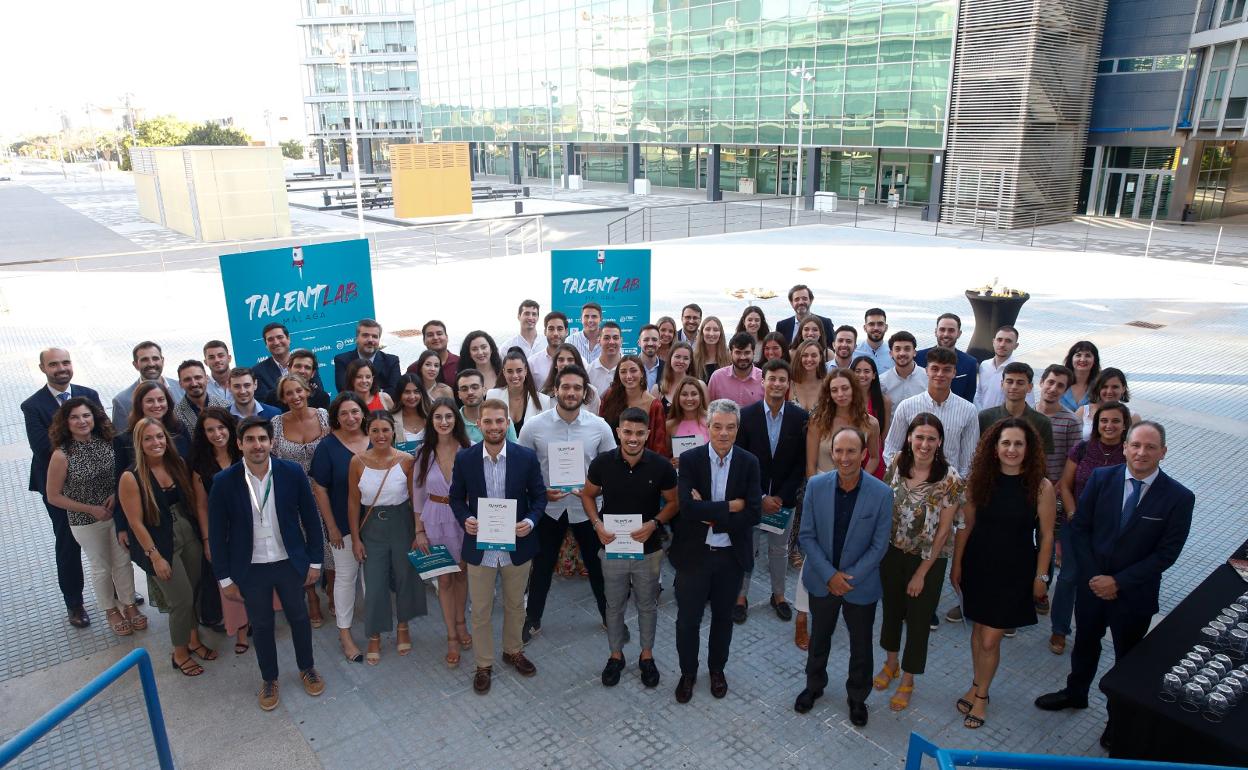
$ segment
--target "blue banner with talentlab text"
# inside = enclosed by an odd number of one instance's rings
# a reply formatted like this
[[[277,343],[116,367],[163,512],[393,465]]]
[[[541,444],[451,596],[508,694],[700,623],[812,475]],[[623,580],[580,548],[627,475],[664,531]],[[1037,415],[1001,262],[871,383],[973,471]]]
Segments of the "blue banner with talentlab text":
[[[651,280],[651,251],[647,249],[607,249],[603,250],[552,250],[551,256],[552,293],[551,308],[566,314],[569,320],[569,333],[580,328],[581,307],[589,301],[602,305],[602,322],[614,321],[621,326],[624,353],[638,353],[637,339],[640,328],[650,322]]]
[[[366,239],[353,240],[221,255],[219,261],[233,346],[233,358],[237,366],[252,366],[270,355],[264,343],[262,329],[270,323],[280,322],[289,330],[291,350],[304,348],[316,353],[321,379],[330,395],[334,395],[333,356],[354,345],[356,321],[375,317],[369,248]]]

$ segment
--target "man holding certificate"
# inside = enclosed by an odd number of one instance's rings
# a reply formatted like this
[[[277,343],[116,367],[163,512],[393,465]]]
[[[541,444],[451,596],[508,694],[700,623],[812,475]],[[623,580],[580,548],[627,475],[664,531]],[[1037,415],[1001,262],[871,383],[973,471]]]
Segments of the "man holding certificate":
[[[678,512],[676,472],[669,461],[661,455],[645,448],[649,435],[649,416],[644,410],[635,407],[626,409],[619,415],[619,449],[600,453],[589,466],[587,479],[580,493],[581,501],[604,548],[601,553],[606,595],[606,619],[610,656],[601,676],[604,687],[617,685],[625,665],[623,650],[626,641],[624,615],[630,589],[637,607],[641,651],[638,663],[643,685],[651,689],[659,684],[660,675],[653,658],[662,553],[657,532],[660,525],[668,523]],[[600,516],[596,503],[597,495],[602,495],[603,504]]]
[[[545,512],[546,499],[540,466],[532,451],[505,440],[510,423],[506,403],[492,399],[481,404],[478,424],[484,437],[482,442],[457,452],[449,492],[451,510],[466,532],[461,553],[467,568],[469,594],[471,598],[475,662],[474,691],[485,695],[491,686],[494,645],[491,619],[497,580],[501,577],[504,607],[502,660],[524,676],[534,676],[537,668],[523,655],[522,631],[525,587],[538,544],[534,528]]]
[[[556,407],[526,419],[519,438],[520,445],[536,453],[547,488],[545,492],[545,517],[539,517],[537,528],[539,549],[534,561],[522,638],[526,643],[539,632],[556,562],[567,531],[571,530],[588,573],[590,583],[604,627],[606,623],[606,600],[603,585],[603,571],[598,555],[600,545],[578,494],[585,484],[587,466],[602,452],[613,449],[616,445],[609,426],[603,419],[584,408],[589,393],[587,372],[574,364],[562,369],[556,374],[555,387]]]
[[[795,403],[786,402],[792,371],[782,358],[766,362],[763,367],[764,400],[743,407],[736,444],[758,458],[762,491],[762,520],[753,533],[753,548],[756,555],[765,547],[772,595],[769,603],[780,620],[787,622],[792,618],[792,608],[785,598],[785,582],[787,566],[787,547],[798,490],[803,481],[806,462],[806,432],[808,413]],[[748,611],[747,593],[752,571],[746,571],[732,616],[735,623],[745,623]]]
[[[711,402],[708,412],[709,444],[685,452],[680,458],[679,485],[680,512],[675,519],[669,557],[677,571],[675,585],[677,608],[676,633],[681,676],[674,695],[680,704],[691,700],[698,667],[700,625],[708,599],[712,608],[707,656],[712,696],[722,699],[728,691],[724,670],[729,654],[733,628],[731,612],[744,572],[753,568],[752,528],[759,523],[762,509],[759,463],[749,451],[733,446],[741,419],[737,403],[724,399]]]

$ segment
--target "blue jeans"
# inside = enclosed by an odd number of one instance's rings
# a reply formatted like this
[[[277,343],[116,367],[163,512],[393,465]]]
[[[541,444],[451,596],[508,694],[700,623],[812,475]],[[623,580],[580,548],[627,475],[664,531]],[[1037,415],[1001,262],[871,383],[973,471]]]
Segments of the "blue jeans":
[[[1065,521],[1058,533],[1062,556],[1062,561],[1051,603],[1051,614],[1052,634],[1066,636],[1071,635],[1071,622],[1074,609],[1076,590],[1076,568],[1074,548],[1071,539],[1071,522]]]

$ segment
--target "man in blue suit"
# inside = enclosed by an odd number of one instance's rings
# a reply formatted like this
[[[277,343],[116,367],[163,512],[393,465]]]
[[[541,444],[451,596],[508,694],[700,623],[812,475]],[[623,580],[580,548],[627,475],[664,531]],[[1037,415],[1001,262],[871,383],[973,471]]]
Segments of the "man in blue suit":
[[[39,353],[39,369],[46,377],[46,384],[20,404],[32,456],[28,489],[39,493],[51,519],[55,538],[55,552],[58,581],[68,613],[68,622],[78,629],[91,625],[83,604],[84,581],[80,546],[71,533],[66,510],[50,504],[46,495],[48,468],[53,448],[50,443],[49,430],[53,417],[61,404],[73,397],[84,397],[102,407],[98,393],[90,388],[71,384],[73,373],[72,361],[68,351],[60,348],[49,348]]]
[[[762,367],[764,399],[741,409],[741,426],[736,438],[736,445],[752,453],[759,460],[762,497],[762,513],[770,515],[786,510],[790,512],[788,523],[781,533],[754,528],[753,535],[755,556],[762,550],[767,561],[772,595],[770,605],[780,620],[787,622],[792,618],[792,609],[785,596],[789,532],[798,491],[804,478],[806,463],[806,445],[807,411],[787,400],[791,374],[790,365],[781,359],[766,362]],[[748,613],[747,593],[752,571],[746,571],[733,614],[734,622],[744,623]]]
[[[348,366],[357,358],[369,361],[372,365],[376,384],[381,390],[389,392],[396,386],[402,373],[398,357],[384,352],[379,349],[382,328],[378,322],[368,317],[357,322],[356,330],[355,349],[342,352],[336,355],[333,360],[337,392],[349,389],[345,381]]]
[[[867,724],[866,698],[870,692],[873,663],[872,632],[877,603],[883,594],[878,567],[887,550],[892,521],[893,493],[887,485],[861,470],[867,446],[865,436],[856,428],[844,427],[834,433],[831,448],[837,471],[817,475],[808,480],[798,541],[805,560],[801,579],[810,596],[811,631],[806,673],[806,687],[797,697],[793,708],[799,713],[809,712],[828,684],[827,664],[838,615],[843,613],[850,636],[850,655],[846,686],[851,723],[859,727]]]
[[[936,346],[952,350],[957,358],[955,375],[951,387],[951,391],[971,403],[975,403],[979,363],[974,357],[963,351],[956,348],[956,344],[962,332],[960,317],[953,313],[943,313],[938,317],[937,326],[935,330]],[[926,368],[929,348],[918,352],[915,356],[915,364],[920,368]]]
[[[741,419],[738,404],[726,398],[710,403],[707,416],[710,443],[681,453],[678,485],[680,511],[673,521],[673,533],[668,555],[676,570],[675,593],[677,603],[676,640],[681,676],[674,694],[678,703],[686,703],[691,699],[699,664],[700,626],[707,602],[712,608],[707,652],[711,694],[722,699],[729,691],[724,671],[728,659],[733,630],[732,609],[744,573],[753,567],[752,528],[760,522],[762,503],[759,463],[755,456],[734,444]]]
[[[467,567],[468,588],[472,604],[475,668],[473,690],[482,696],[490,690],[494,657],[494,640],[491,620],[497,579],[501,578],[504,606],[502,660],[523,676],[534,676],[537,668],[524,656],[522,635],[525,613],[524,594],[539,541],[534,528],[545,514],[546,490],[538,457],[532,450],[505,439],[511,423],[507,415],[507,405],[500,400],[490,399],[481,404],[478,422],[484,441],[457,452],[449,492],[451,510],[466,532],[461,552]],[[515,541],[513,550],[478,547],[479,502],[482,498],[513,501],[515,505]]]
[[[824,338],[830,344],[834,337],[834,325],[830,318],[810,313],[810,307],[813,301],[813,292],[808,286],[799,284],[791,288],[788,293],[788,299],[794,311],[794,315],[777,322],[775,331],[783,335],[790,345],[793,341],[794,337],[799,331],[797,327],[799,320],[803,321],[808,317],[819,318],[824,328]]]
[[[266,404],[276,404],[280,403],[276,393],[276,384],[279,379],[290,371],[292,352],[290,345],[291,341],[287,327],[279,322],[272,322],[263,327],[262,337],[270,356],[255,364],[251,369],[255,381],[254,396],[256,400]],[[325,390],[319,376],[319,372],[314,372],[313,379],[314,390]]]
[[[1115,660],[1121,660],[1148,632],[1153,614],[1158,612],[1161,575],[1178,559],[1189,533],[1195,500],[1193,493],[1160,470],[1159,464],[1166,454],[1165,429],[1158,423],[1144,420],[1131,428],[1125,443],[1125,464],[1096,469],[1085,487],[1070,523],[1077,568],[1076,619],[1077,631],[1066,688],[1036,698],[1036,706],[1045,710],[1088,707],[1088,692],[1095,677],[1101,650],[1101,641],[1107,629],[1112,632]],[[1100,743],[1108,750],[1110,728],[1107,724]]]
[[[267,712],[278,706],[278,665],[274,632],[273,593],[277,594],[289,624],[301,680],[308,695],[319,696],[326,686],[314,666],[311,626],[303,587],[314,584],[320,573],[323,548],[320,519],[307,477],[298,463],[271,457],[273,428],[269,420],[250,416],[240,424],[237,440],[244,460],[215,475],[209,498],[209,543],[213,570],[226,598],[244,601],[263,682],[259,695],[259,706]]]

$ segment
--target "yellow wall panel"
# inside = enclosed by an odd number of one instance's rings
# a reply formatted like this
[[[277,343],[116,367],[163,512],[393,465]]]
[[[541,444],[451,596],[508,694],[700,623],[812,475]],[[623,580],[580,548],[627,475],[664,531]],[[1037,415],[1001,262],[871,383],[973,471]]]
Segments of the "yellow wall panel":
[[[428,144],[391,145],[389,149],[396,217],[407,218],[467,214],[472,212],[472,199],[470,179],[468,145],[464,143],[437,143]]]

